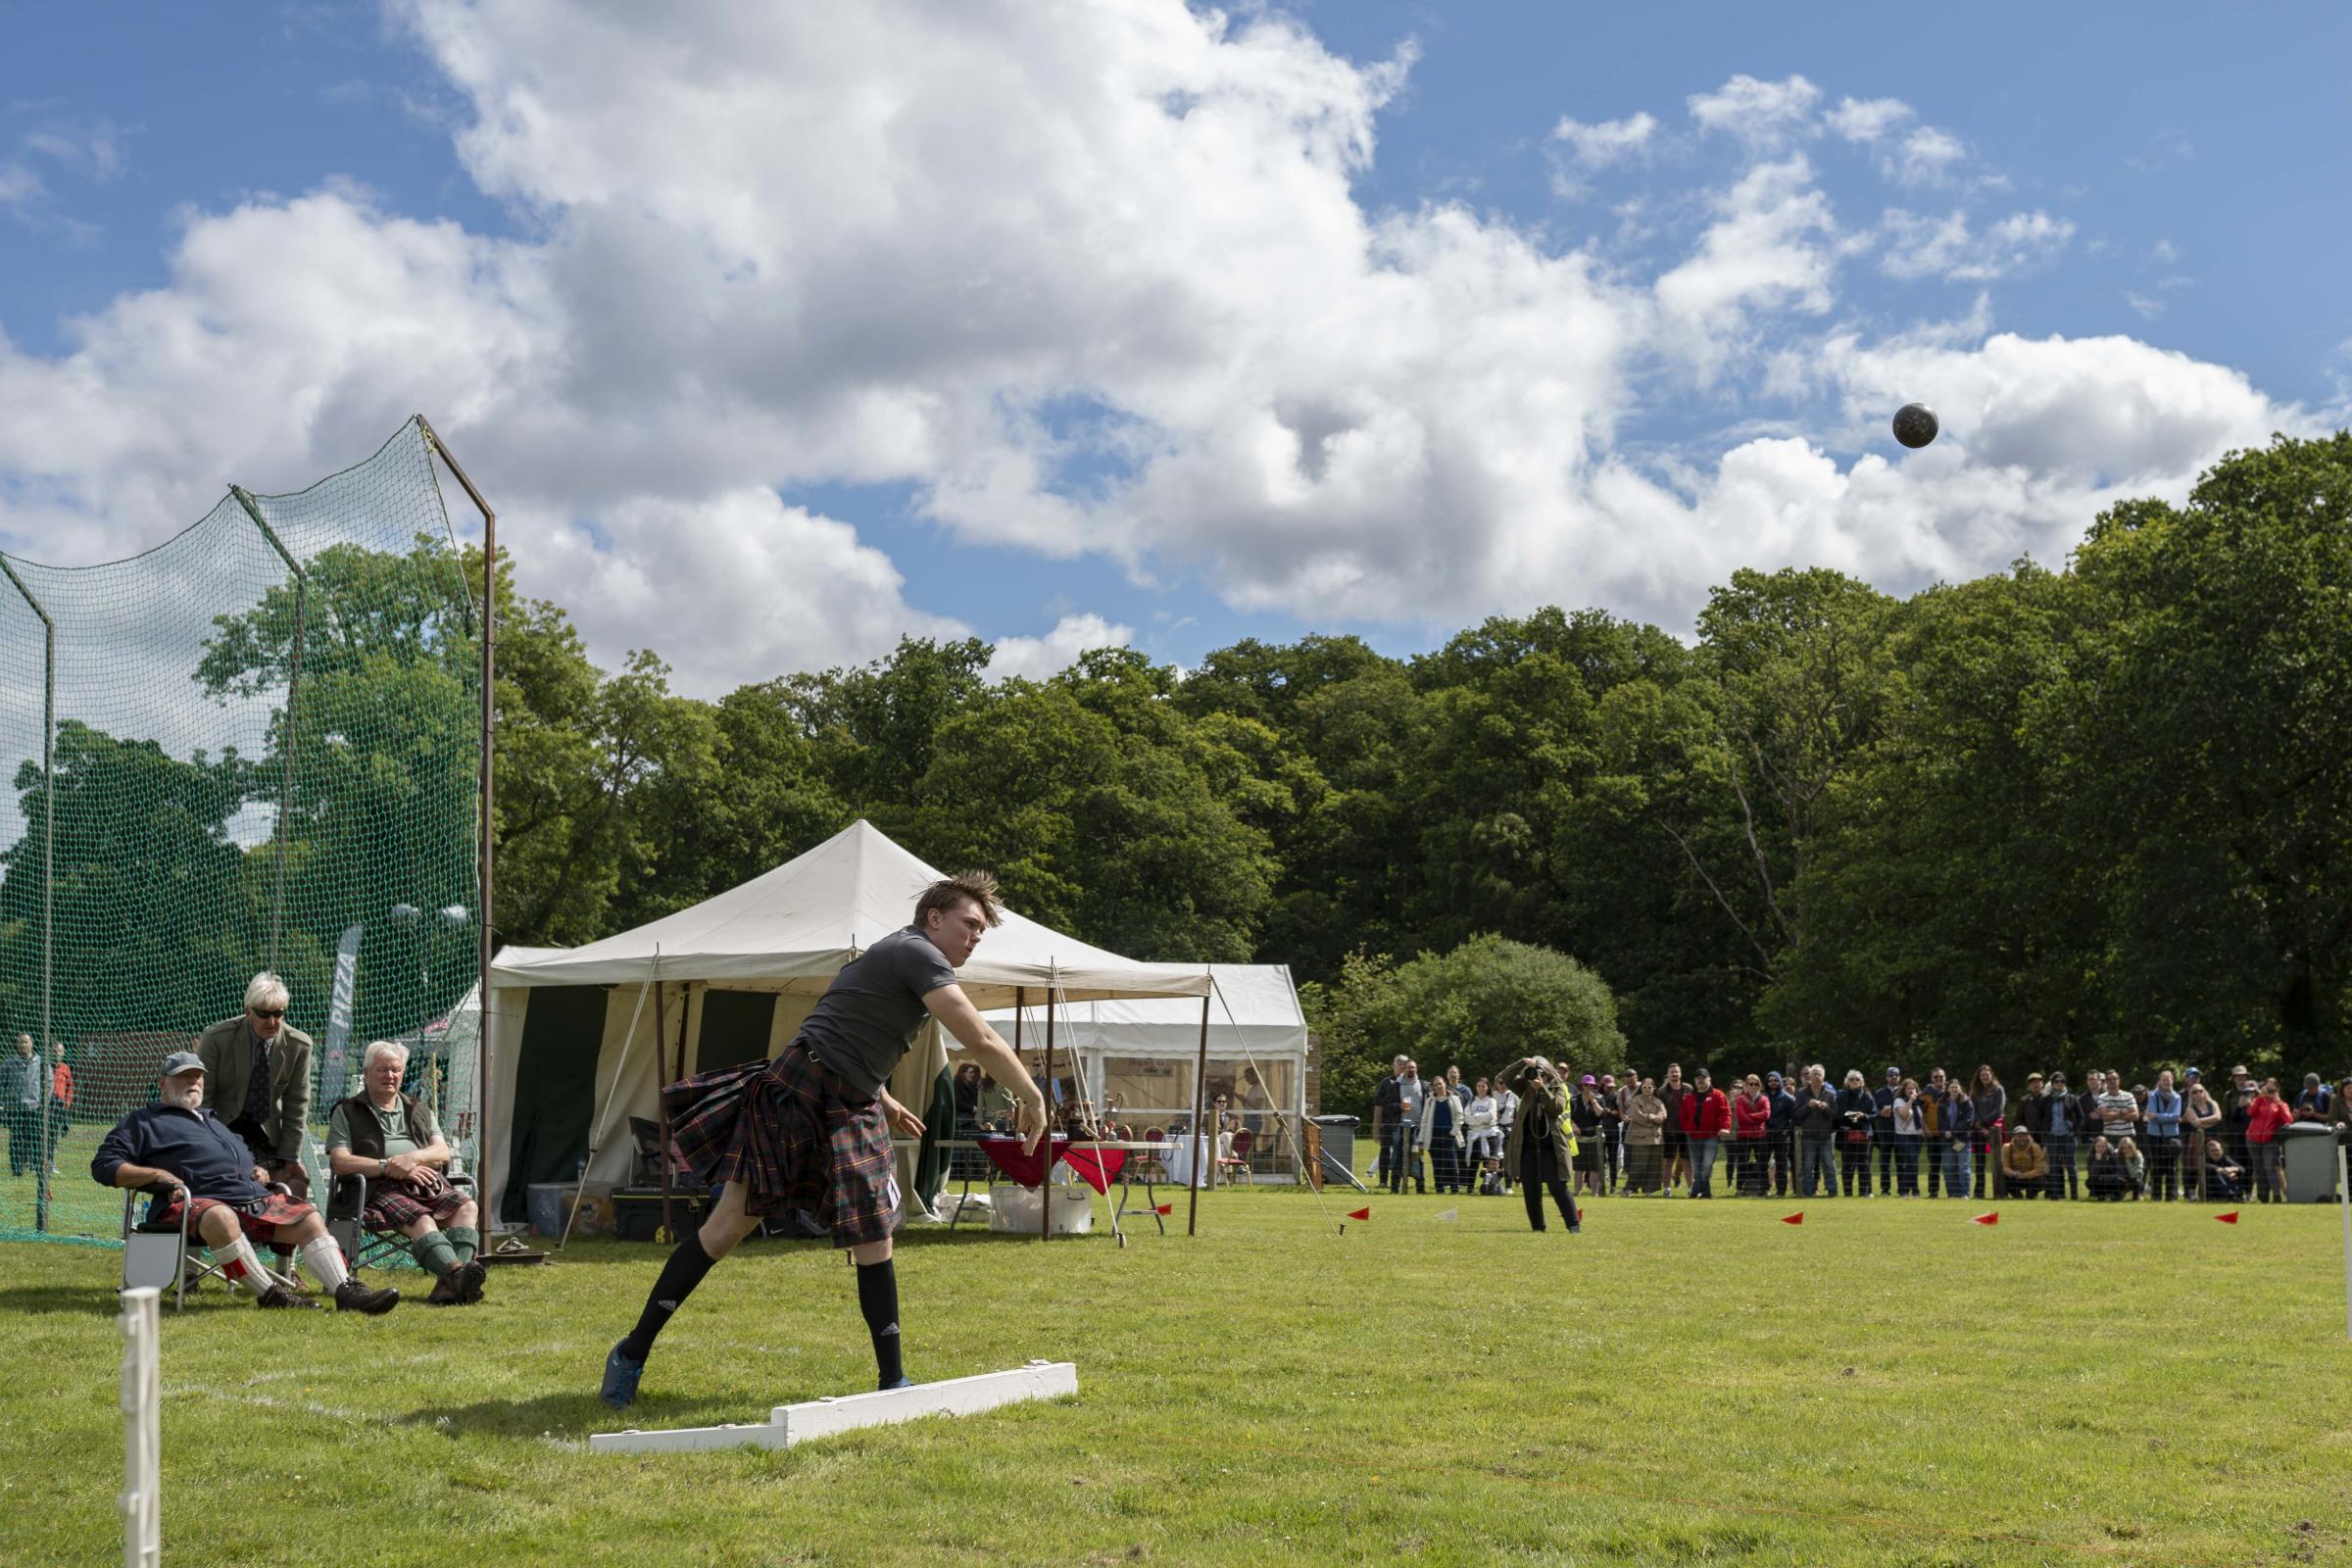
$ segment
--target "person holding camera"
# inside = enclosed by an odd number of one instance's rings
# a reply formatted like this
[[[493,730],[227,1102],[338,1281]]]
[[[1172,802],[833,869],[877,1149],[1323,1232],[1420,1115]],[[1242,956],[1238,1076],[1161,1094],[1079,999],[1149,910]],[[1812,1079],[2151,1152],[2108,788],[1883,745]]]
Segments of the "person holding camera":
[[[1559,1073],[1546,1058],[1527,1057],[1505,1072],[1505,1080],[1516,1084],[1522,1100],[1505,1151],[1505,1179],[1521,1184],[1532,1230],[1541,1233],[1546,1229],[1542,1201],[1547,1188],[1571,1234],[1581,1234],[1581,1215],[1565,1179],[1572,1163],[1575,1145],[1570,1129],[1567,1091]]]

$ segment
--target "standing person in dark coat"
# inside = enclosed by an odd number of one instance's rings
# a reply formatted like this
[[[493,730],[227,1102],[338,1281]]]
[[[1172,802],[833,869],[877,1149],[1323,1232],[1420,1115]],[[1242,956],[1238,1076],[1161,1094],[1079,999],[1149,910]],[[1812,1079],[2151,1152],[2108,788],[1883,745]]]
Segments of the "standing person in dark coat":
[[[1797,1101],[1777,1070],[1765,1075],[1765,1092],[1769,1106],[1766,1134],[1767,1187],[1774,1196],[1786,1198],[1791,1194],[1793,1183],[1793,1160]]]
[[[1837,1139],[1842,1194],[1846,1197],[1870,1197],[1872,1193],[1870,1160],[1873,1118],[1877,1112],[1877,1102],[1857,1068],[1846,1073],[1843,1087],[1836,1098]]]
[[[1989,1197],[1993,1191],[1990,1181],[1990,1167],[1998,1159],[1996,1147],[2007,1112],[2007,1094],[1992,1067],[1987,1063],[1980,1066],[1971,1092],[1975,1161],[1975,1194]]]
[[[1681,1103],[1689,1092],[1678,1063],[1670,1063],[1656,1092],[1667,1112],[1662,1146],[1666,1196],[1672,1196],[1678,1181],[1687,1182],[1689,1177],[1688,1139],[1682,1128]]]
[[[1569,1105],[1570,1125],[1578,1146],[1572,1164],[1575,1176],[1570,1190],[1589,1196],[1601,1196],[1601,1165],[1603,1151],[1601,1132],[1602,1103],[1595,1075],[1586,1074],[1581,1079]]]
[[[1614,1074],[1602,1073],[1599,1080],[1602,1192],[1606,1195],[1614,1193],[1621,1178],[1624,1120],[1620,1089]]]
[[[1893,1168],[1896,1148],[1893,1105],[1900,1097],[1903,1074],[1898,1066],[1886,1069],[1884,1085],[1873,1096],[1874,1111],[1870,1127],[1873,1147],[1877,1150],[1879,1196],[1896,1196]]]
[[[2080,1196],[2080,1175],[2075,1154],[2082,1128],[2078,1102],[2069,1091],[2063,1071],[2049,1074],[2040,1103],[2039,1116],[2043,1132],[2042,1145],[2049,1166],[2047,1181],[2049,1198],[2074,1200]]]
[[[1505,1152],[1506,1179],[1520,1183],[1532,1229],[1542,1233],[1545,1228],[1542,1202],[1547,1188],[1571,1234],[1581,1234],[1581,1214],[1565,1180],[1572,1162],[1566,1087],[1549,1061],[1540,1056],[1525,1058],[1505,1071],[1505,1081],[1515,1083],[1522,1098]]]
[[[1971,1148],[1976,1139],[1975,1097],[1956,1080],[1947,1080],[1938,1108],[1938,1154],[1942,1161],[1945,1195],[1964,1200],[1974,1196],[1971,1181]]]
[[[1391,1073],[1380,1082],[1374,1098],[1375,1140],[1378,1151],[1374,1172],[1374,1185],[1387,1185],[1391,1171],[1402,1165],[1393,1147],[1402,1122],[1403,1112],[1402,1085],[1407,1057],[1400,1054],[1393,1057]]]
[[[1799,1152],[1798,1195],[1809,1200],[1819,1191],[1825,1196],[1836,1196],[1838,1184],[1834,1152],[1839,1131],[1838,1095],[1828,1086],[1822,1064],[1807,1065],[1796,1099],[1795,1121]]]

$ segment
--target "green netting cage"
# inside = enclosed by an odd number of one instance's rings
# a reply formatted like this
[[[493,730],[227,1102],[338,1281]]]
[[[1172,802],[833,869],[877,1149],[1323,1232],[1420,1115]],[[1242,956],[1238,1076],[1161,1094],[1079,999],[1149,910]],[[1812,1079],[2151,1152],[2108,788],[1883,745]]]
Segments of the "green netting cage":
[[[483,621],[443,499],[430,426],[414,418],[368,460],[291,495],[230,490],[201,520],[140,557],[75,568],[0,557],[0,1086],[9,1154],[0,1189],[0,1239],[115,1240],[123,1195],[93,1182],[88,1165],[101,1138],[125,1112],[152,1100],[162,1057],[239,1010],[253,975],[274,970],[290,991],[288,1023],[314,1040],[311,1168],[316,1201],[326,1196],[319,1140],[334,1102],[358,1090],[361,1052],[374,1038],[410,1046],[408,1091],[429,1102],[469,1168],[475,1141],[475,983],[482,945]]]

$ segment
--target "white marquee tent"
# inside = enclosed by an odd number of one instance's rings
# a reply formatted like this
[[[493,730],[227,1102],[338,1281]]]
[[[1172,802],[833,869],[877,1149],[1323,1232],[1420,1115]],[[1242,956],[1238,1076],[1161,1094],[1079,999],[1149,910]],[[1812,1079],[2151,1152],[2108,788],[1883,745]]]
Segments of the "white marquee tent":
[[[1137,1125],[1192,1116],[1195,1071],[1201,1045],[1202,1007],[1196,1000],[1153,998],[1080,1002],[1056,1009],[1055,1050],[1072,1054],[1087,1096],[1099,1102],[1115,1097],[1123,1120]],[[1211,965],[1216,994],[1209,1003],[1206,1041],[1208,1094],[1228,1093],[1237,1109],[1303,1114],[1308,1046],[1308,1028],[1287,965]],[[1023,1055],[1035,1058],[1044,1041],[1043,1006],[1017,1009]],[[990,1024],[1008,1042],[1016,1037],[1016,1009],[1005,1008],[988,1012]],[[1264,1102],[1244,1104],[1245,1071],[1254,1069]]]
[[[508,948],[494,959],[483,1101],[495,1214],[518,1219],[529,1184],[569,1182],[597,1143],[586,1180],[591,1187],[627,1184],[634,1159],[626,1117],[654,1118],[659,1083],[779,1053],[839,969],[877,938],[906,925],[919,891],[942,875],[861,820],[798,858],[725,893],[643,926],[574,949]],[[1057,1004],[1152,997],[1208,997],[1213,985],[1207,967],[1137,963],[1007,911],[957,976],[984,1010],[1054,995]],[[931,1025],[893,1086],[926,1084],[946,1055]]]

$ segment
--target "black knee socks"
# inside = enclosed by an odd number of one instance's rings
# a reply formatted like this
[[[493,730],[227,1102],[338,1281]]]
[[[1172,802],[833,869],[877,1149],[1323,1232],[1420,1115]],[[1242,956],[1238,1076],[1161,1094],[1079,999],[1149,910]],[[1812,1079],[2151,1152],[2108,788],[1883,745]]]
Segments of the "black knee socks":
[[[667,1321],[716,1262],[704,1250],[697,1235],[691,1233],[676,1247],[652,1290],[638,1323],[619,1348],[622,1356],[640,1364],[649,1356],[654,1341]]]
[[[904,1378],[898,1300],[894,1262],[887,1258],[879,1262],[857,1266],[858,1300],[874,1347],[880,1386],[887,1388]]]

